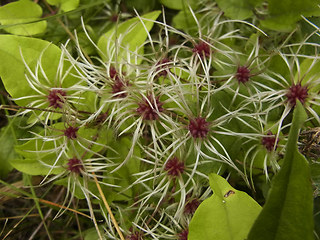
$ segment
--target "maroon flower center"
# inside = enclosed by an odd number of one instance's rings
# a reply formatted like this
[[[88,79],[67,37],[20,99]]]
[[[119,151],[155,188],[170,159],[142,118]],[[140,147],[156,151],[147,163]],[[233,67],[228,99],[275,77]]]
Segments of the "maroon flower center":
[[[120,16],[116,13],[115,13],[111,15],[110,20],[112,22],[117,22],[119,17]]]
[[[109,74],[110,78],[114,79],[118,77],[118,73],[115,67],[111,66],[109,70]]]
[[[74,157],[74,158],[69,159],[67,164],[68,166],[67,170],[68,169],[71,172],[78,174],[79,174],[82,169],[83,171],[83,166],[82,161]]]
[[[183,231],[178,234],[178,239],[181,240],[187,240],[188,238],[188,229],[184,229]]]
[[[185,214],[193,214],[196,210],[200,204],[200,203],[198,199],[193,199],[189,200],[185,206],[184,211]]]
[[[127,92],[125,92],[127,85],[128,87],[128,82],[122,80],[118,73],[118,72],[114,67],[110,67],[109,72],[109,74],[110,78],[114,81],[111,86],[112,90],[113,91],[111,91],[114,96],[112,97],[124,98],[127,96]]]
[[[198,117],[190,121],[189,126],[188,126],[190,133],[193,138],[205,138],[207,135],[209,131],[209,122],[207,122],[204,118],[200,117]]]
[[[206,42],[200,41],[199,43],[195,44],[193,49],[191,50],[195,53],[198,54],[201,58],[210,57],[210,51],[211,53],[210,47]]]
[[[236,76],[235,76],[239,83],[245,83],[249,81],[250,75],[250,70],[245,66],[239,66],[237,70]]]
[[[276,138],[275,135],[273,135],[271,131],[268,131],[267,136],[266,136],[262,138],[262,142],[261,142],[264,147],[270,152],[274,150],[274,146],[276,150],[277,146],[275,146],[276,142]],[[278,143],[278,140],[277,141]]]
[[[289,89],[286,95],[287,98],[289,103],[291,106],[295,106],[296,104],[296,100],[298,100],[303,104],[305,103],[306,99],[308,96],[308,88],[305,86],[301,86],[301,83],[297,83],[299,84],[293,84]]]
[[[176,177],[180,175],[184,172],[185,168],[184,162],[180,161],[177,157],[173,157],[172,159],[168,160],[165,166],[165,171],[167,171],[168,175],[175,178]]]
[[[126,240],[143,240],[143,233],[136,231],[132,233],[131,234],[126,236]]]
[[[49,103],[50,108],[51,106],[55,108],[62,108],[62,104],[63,104],[65,100],[66,92],[60,89],[54,89],[50,91],[48,96],[47,97]]]
[[[140,102],[138,104],[139,107],[136,110],[142,117],[145,120],[157,120],[159,117],[159,113],[164,111],[163,106],[162,108],[163,103],[159,101],[159,97],[155,97],[155,99],[152,95],[148,95],[146,100],[145,98]]]
[[[64,134],[67,138],[72,139],[76,139],[77,137],[77,132],[79,129],[80,128],[76,128],[71,126],[69,127],[64,130]]]
[[[127,96],[127,92],[125,92],[126,88],[128,85],[128,83],[123,82],[121,79],[117,77],[114,81],[114,82],[111,87],[112,87],[112,94],[114,94],[114,97],[123,98],[125,98]]]

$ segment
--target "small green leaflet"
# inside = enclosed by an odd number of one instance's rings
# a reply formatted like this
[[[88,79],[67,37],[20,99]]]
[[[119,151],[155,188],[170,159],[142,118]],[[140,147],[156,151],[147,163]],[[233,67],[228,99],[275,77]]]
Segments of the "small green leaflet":
[[[261,206],[246,193],[232,188],[226,180],[217,174],[209,174],[210,184],[213,191],[213,195],[202,203],[200,205],[194,215],[189,225],[189,231],[188,240],[243,240],[246,238],[249,231],[256,218],[260,212]]]

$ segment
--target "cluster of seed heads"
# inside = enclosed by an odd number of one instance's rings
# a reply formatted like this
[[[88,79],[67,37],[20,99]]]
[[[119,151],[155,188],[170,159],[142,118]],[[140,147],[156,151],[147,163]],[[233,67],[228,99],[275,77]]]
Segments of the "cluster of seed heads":
[[[209,27],[204,18],[197,21],[206,25],[199,36],[188,35],[163,23],[158,26],[162,31],[171,33],[165,37],[160,33],[158,39],[153,39],[149,34],[149,40],[145,44],[145,56],[140,56],[138,50],[127,52],[114,58],[115,51],[127,48],[119,40],[117,48],[103,49],[104,53],[102,66],[93,64],[84,57],[74,58],[63,45],[62,52],[66,64],[75,70],[71,77],[78,79],[76,83],[65,86],[62,75],[59,86],[40,86],[40,79],[33,79],[32,69],[26,66],[29,73],[28,81],[32,87],[43,94],[35,94],[27,107],[37,107],[44,106],[52,110],[44,113],[32,112],[38,117],[33,121],[42,123],[45,129],[42,142],[38,136],[31,140],[39,146],[36,150],[51,154],[55,159],[49,168],[46,178],[50,178],[51,172],[57,168],[65,169],[59,176],[68,178],[81,188],[87,198],[95,197],[93,190],[83,181],[91,181],[93,174],[97,175],[100,182],[119,195],[113,203],[113,211],[120,211],[116,215],[127,240],[158,239],[173,239],[186,240],[188,235],[188,225],[192,216],[202,201],[210,195],[210,189],[202,184],[203,180],[207,181],[208,169],[231,170],[250,185],[246,173],[255,166],[255,157],[260,150],[270,159],[268,163],[271,167],[276,166],[283,150],[279,140],[286,141],[286,134],[284,121],[299,100],[311,113],[310,104],[320,105],[319,98],[313,96],[312,86],[316,86],[316,82],[301,84],[301,80],[287,79],[267,68],[268,61],[272,61],[272,56],[260,56],[260,43],[259,38],[250,48],[240,52],[225,44],[225,39],[236,39],[239,43],[244,37],[237,33],[229,34],[228,27],[232,22],[219,25],[219,19],[224,17],[219,13],[215,22]],[[287,62],[299,63],[298,57],[289,53],[293,50],[285,46],[277,54]],[[111,223],[105,234],[115,240],[113,226]],[[272,120],[275,110],[279,110],[278,121]],[[169,45],[170,41],[169,36],[176,39],[176,45]],[[52,149],[47,149],[46,142],[54,142]],[[117,198],[121,203],[126,202],[127,206],[117,205]],[[131,224],[126,224],[124,218],[130,218]],[[158,54],[165,49],[165,57]],[[141,63],[136,59],[148,59]],[[110,38],[110,46],[115,42]],[[64,132],[60,136],[54,132]],[[68,127],[62,128],[61,123]],[[295,69],[289,69],[294,74]],[[46,161],[41,159],[41,164]]]

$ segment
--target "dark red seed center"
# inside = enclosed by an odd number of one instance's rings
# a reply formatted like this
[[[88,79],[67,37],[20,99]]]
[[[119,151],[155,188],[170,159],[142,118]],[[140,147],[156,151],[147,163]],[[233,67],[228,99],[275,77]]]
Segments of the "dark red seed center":
[[[163,103],[161,101],[160,103],[159,97],[153,97],[152,95],[148,95],[146,100],[144,97],[142,100],[142,101],[138,103],[138,107],[139,106],[136,110],[136,112],[140,114],[144,120],[157,120],[159,117],[159,113],[164,111],[163,106],[162,108]]]
[[[192,199],[186,202],[188,203],[185,205],[184,212],[186,214],[191,214],[195,213],[196,210],[200,204],[199,200],[195,198],[196,199]]]
[[[198,117],[190,121],[189,126],[188,126],[190,133],[193,138],[205,138],[207,135],[209,131],[209,122],[207,122],[204,118],[200,117]]]
[[[81,160],[78,159],[74,157],[74,158],[69,159],[67,164],[68,166],[68,170],[71,172],[78,174],[83,170],[83,165],[81,161]]]
[[[187,240],[188,238],[188,229],[185,229],[181,231],[178,235],[178,239],[181,240]]]
[[[109,74],[110,78],[115,79],[118,77],[118,73],[115,67],[111,66],[109,70]]]
[[[120,77],[118,72],[114,67],[110,67],[109,71],[109,75],[110,77],[113,81],[112,86],[111,84],[112,91],[111,91],[115,98],[124,98],[127,96],[126,87],[129,85],[127,81],[125,81]]]
[[[237,70],[236,76],[235,76],[239,83],[245,83],[249,81],[250,75],[250,70],[245,66],[239,66]]]
[[[275,135],[273,135],[271,131],[268,131],[267,136],[266,136],[262,138],[262,142],[261,142],[264,147],[270,152],[277,148],[278,147],[274,145],[276,144],[276,138]],[[278,143],[278,139],[277,141]]]
[[[205,42],[202,41],[194,45],[194,49],[193,47],[192,51],[197,54],[202,58],[210,57],[210,54],[211,50],[209,45]]]
[[[60,89],[54,89],[50,91],[47,97],[47,98],[49,102],[49,106],[56,108],[62,108],[63,104],[65,101],[66,92]]]
[[[168,160],[165,166],[165,171],[167,171],[168,175],[175,178],[176,177],[180,175],[184,172],[185,168],[185,166],[184,162],[180,161],[177,157],[173,157],[172,159]]]
[[[128,86],[128,83],[123,82],[120,78],[118,78],[114,80],[114,82],[111,87],[112,87],[112,94],[114,94],[114,97],[123,98],[125,98],[127,96],[127,92],[125,91],[127,86]]]
[[[131,234],[126,236],[126,240],[143,240],[143,233],[141,232],[136,231],[132,233]]]
[[[69,127],[64,130],[64,134],[67,138],[72,139],[76,139],[77,137],[77,132],[79,129],[80,128],[76,128],[71,126]]]
[[[293,84],[289,89],[286,95],[287,99],[291,106],[295,106],[296,104],[296,100],[298,100],[303,104],[304,104],[308,96],[308,88],[305,86],[301,86],[301,83],[297,83],[299,84]]]

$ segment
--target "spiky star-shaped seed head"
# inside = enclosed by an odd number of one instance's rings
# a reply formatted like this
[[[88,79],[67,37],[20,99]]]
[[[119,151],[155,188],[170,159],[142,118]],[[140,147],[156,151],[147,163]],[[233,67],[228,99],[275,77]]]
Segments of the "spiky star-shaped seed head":
[[[192,137],[196,139],[197,138],[205,138],[207,135],[209,131],[209,122],[208,122],[204,119],[206,118],[198,117],[196,119],[190,120],[188,128]]]
[[[291,106],[293,107],[296,105],[296,101],[298,100],[303,104],[304,104],[308,96],[308,88],[305,86],[301,86],[301,83],[296,83],[298,84],[293,84],[289,89],[286,95],[288,101]]]
[[[49,102],[49,106],[55,108],[62,108],[63,104],[65,101],[66,92],[61,89],[52,89],[49,93],[47,97],[47,98]]]
[[[80,129],[75,127],[69,126],[71,127],[66,128],[64,131],[64,136],[65,136],[70,139],[76,139],[77,137],[77,131]]]
[[[235,76],[239,83],[245,83],[249,81],[250,75],[250,70],[245,66],[239,66],[238,68]]]
[[[201,41],[199,43],[195,44],[193,49],[192,50],[193,52],[197,54],[202,58],[206,58],[210,57],[211,50],[209,44],[205,43],[207,42]]]
[[[109,70],[109,75],[111,79],[116,79],[118,77],[118,73],[115,67],[111,66]]]
[[[174,178],[179,176],[183,173],[185,169],[185,165],[184,162],[180,161],[177,157],[173,157],[172,159],[168,160],[164,168],[168,175]]]
[[[271,152],[275,149],[278,147],[274,145],[276,144],[277,146],[278,141],[278,139],[276,143],[276,139],[275,135],[273,135],[271,131],[268,131],[267,136],[263,137],[261,142],[264,147],[270,152]]]
[[[71,172],[78,174],[83,170],[83,166],[82,161],[75,157],[70,159],[69,159],[67,164],[68,166],[67,170],[68,169]]]
[[[159,113],[164,111],[162,102],[160,102],[159,97],[155,97],[155,99],[152,95],[148,95],[146,100],[144,97],[138,104],[139,107],[136,110],[136,112],[140,114],[142,116],[143,120],[157,120],[159,117]]]

